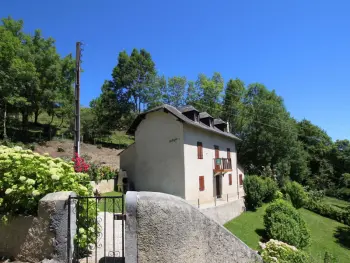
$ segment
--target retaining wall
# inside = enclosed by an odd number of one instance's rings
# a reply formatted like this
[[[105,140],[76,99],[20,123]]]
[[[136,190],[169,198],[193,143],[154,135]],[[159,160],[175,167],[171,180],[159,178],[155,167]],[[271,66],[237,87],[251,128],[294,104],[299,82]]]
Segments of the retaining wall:
[[[20,216],[10,219],[7,224],[0,224],[0,256],[11,257],[17,260],[25,262],[38,262],[47,259],[53,259],[59,261],[67,261],[67,242],[73,243],[73,238],[76,231],[75,219],[75,214],[71,212],[71,239],[67,241],[68,231],[68,204],[67,202],[69,195],[76,195],[72,192],[58,192],[47,195],[39,201],[38,213],[38,217],[30,216]]]
[[[115,183],[115,179],[111,179],[107,180],[102,180],[96,184],[96,182],[92,181],[90,183],[93,188],[94,193],[97,189],[99,193],[103,193],[110,192],[114,191],[115,187],[114,189]]]
[[[200,208],[200,211],[207,216],[215,220],[222,225],[229,221],[238,216],[245,211],[244,198],[243,200],[242,198],[235,201],[232,201],[221,205],[208,208]]]
[[[148,192],[127,192],[126,197],[126,211],[127,215],[126,224],[126,263],[150,263],[154,262],[175,263],[181,262],[182,263],[222,263],[226,262],[235,263],[245,263],[262,262],[260,256],[216,221],[208,217],[198,209],[190,205],[183,199],[168,194]]]

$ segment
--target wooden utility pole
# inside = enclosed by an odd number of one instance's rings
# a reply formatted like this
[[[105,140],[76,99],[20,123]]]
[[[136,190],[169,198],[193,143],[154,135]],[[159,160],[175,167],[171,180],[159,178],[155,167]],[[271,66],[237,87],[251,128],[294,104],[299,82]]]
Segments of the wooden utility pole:
[[[75,89],[75,116],[74,137],[74,156],[76,153],[80,156],[80,68],[81,48],[81,42],[77,42],[76,45],[76,68]]]

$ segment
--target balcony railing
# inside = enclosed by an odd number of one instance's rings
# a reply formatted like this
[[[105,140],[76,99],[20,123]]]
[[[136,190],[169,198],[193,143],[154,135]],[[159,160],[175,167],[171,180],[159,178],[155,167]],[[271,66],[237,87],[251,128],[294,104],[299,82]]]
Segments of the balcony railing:
[[[232,171],[232,163],[230,158],[215,158],[213,159],[214,167],[214,172],[225,172]]]

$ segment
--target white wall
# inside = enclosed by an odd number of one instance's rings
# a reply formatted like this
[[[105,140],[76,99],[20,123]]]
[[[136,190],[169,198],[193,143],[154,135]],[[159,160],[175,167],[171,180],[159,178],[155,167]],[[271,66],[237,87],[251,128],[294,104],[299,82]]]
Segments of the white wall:
[[[230,148],[231,152],[232,166],[232,172],[225,173],[224,176],[220,175],[222,180],[222,194],[237,194],[237,168],[236,170],[237,158],[236,149],[234,140],[227,137],[222,136],[191,126],[184,124],[184,152],[185,160],[186,200],[195,200],[199,198],[202,201],[212,201],[216,193],[213,171],[213,160],[215,157],[214,145],[219,146],[219,158],[227,158],[227,148]],[[197,159],[197,143],[198,141],[202,142],[203,148],[203,159]],[[199,176],[205,176],[205,191],[199,191]],[[232,185],[229,185],[229,173],[232,173]]]
[[[162,192],[176,195],[181,197],[185,197],[184,174],[183,139],[183,124],[176,119],[173,115],[163,112],[158,112],[148,113],[143,121],[139,125],[135,133],[135,150],[131,150],[124,157],[124,153],[121,154],[121,169],[126,170],[130,182],[134,184],[135,190]],[[135,164],[133,169],[131,163]],[[123,159],[127,157],[128,161]]]
[[[237,175],[238,173],[237,179],[237,183],[239,190],[239,196],[241,197],[245,195],[243,187],[243,183],[240,187],[239,182],[239,174],[242,174],[242,179],[243,181],[245,176],[243,167],[241,165],[237,164]]]
[[[128,180],[133,180],[133,178],[135,174],[136,165],[137,155],[136,150],[135,143],[131,145],[126,149],[120,153],[120,168],[121,170],[126,171],[127,177],[130,179]],[[118,180],[119,182],[119,177]]]

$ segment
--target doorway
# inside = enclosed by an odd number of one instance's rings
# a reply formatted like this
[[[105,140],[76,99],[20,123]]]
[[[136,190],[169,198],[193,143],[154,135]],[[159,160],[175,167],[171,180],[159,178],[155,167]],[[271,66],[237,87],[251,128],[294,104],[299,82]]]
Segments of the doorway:
[[[217,179],[215,179],[216,181],[216,196],[217,198],[221,198],[222,193],[221,192],[221,187],[222,185],[221,174],[218,175],[214,177]]]

